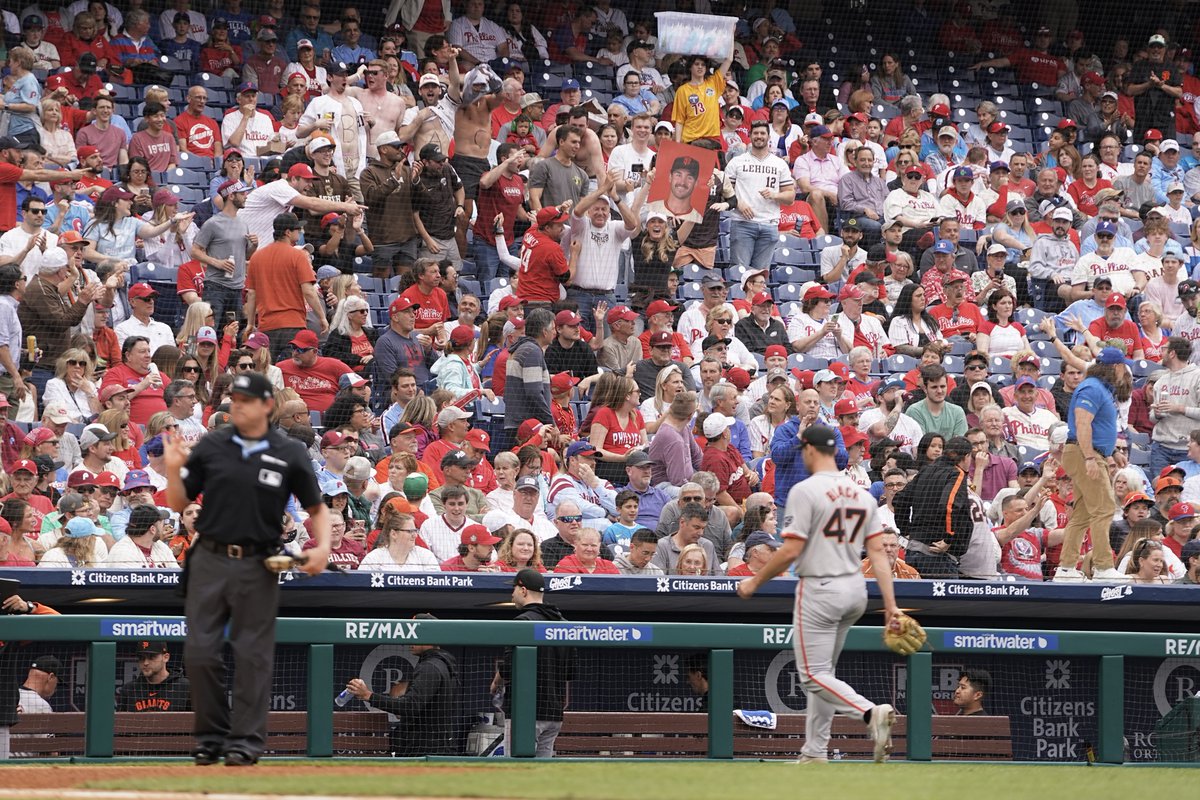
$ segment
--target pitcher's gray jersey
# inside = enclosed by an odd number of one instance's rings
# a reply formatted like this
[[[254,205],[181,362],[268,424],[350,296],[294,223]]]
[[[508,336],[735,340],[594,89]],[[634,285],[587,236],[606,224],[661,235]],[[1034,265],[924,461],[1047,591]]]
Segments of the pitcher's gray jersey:
[[[787,498],[781,536],[804,540],[806,545],[795,566],[795,574],[800,577],[831,577],[860,572],[862,552],[868,539],[882,532],[878,517],[876,501],[871,494],[841,472],[819,472],[791,488]]]

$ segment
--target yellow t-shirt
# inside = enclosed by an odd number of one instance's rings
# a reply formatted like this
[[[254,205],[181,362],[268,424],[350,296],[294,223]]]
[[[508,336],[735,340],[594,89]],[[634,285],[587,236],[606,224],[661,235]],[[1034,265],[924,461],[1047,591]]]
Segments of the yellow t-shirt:
[[[719,101],[726,84],[722,72],[716,71],[697,87],[689,82],[678,87],[675,95],[672,110],[672,120],[677,127],[682,126],[682,141],[686,143],[701,138],[714,138],[720,136],[721,124]]]

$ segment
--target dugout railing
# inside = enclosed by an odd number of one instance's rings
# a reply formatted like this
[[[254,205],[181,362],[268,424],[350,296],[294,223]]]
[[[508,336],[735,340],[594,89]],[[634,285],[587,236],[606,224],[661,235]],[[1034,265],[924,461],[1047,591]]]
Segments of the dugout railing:
[[[726,759],[735,757],[734,651],[777,651],[791,648],[791,627],[753,624],[477,621],[283,618],[278,621],[277,644],[303,647],[305,654],[306,693],[305,752],[311,758],[334,756],[334,646],[368,644],[514,647],[511,757],[531,757],[534,751],[535,688],[539,647],[650,648],[707,651],[707,758]],[[934,654],[1023,656],[1051,654],[1056,658],[1087,657],[1097,661],[1094,703],[1098,719],[1093,746],[1095,760],[1116,765],[1126,760],[1125,714],[1126,659],[1157,659],[1200,654],[1200,634],[968,630],[930,629],[927,649],[906,658],[906,758],[925,762],[933,759],[934,719],[931,687]],[[26,643],[71,643],[87,645],[87,672],[83,756],[107,758],[114,754],[115,710],[110,699],[120,644],[149,638],[181,642],[186,630],[180,617],[67,616],[1,616],[0,641]],[[879,627],[852,628],[846,643],[847,652],[884,653]]]

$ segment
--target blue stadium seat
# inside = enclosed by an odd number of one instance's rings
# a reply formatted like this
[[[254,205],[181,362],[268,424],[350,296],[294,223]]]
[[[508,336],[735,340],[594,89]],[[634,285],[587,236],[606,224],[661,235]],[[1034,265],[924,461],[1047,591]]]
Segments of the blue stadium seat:
[[[1138,447],[1131,447],[1129,454],[1130,463],[1139,467],[1149,467],[1150,463],[1150,454],[1149,450]]]
[[[384,292],[385,290],[383,279],[361,274],[357,274],[355,277],[358,285],[362,288],[364,292]]]
[[[812,370],[814,371],[827,368],[830,360],[802,353],[793,353],[788,356],[788,369]]]
[[[179,167],[193,171],[198,171],[211,172],[217,168],[213,158],[201,156],[186,152],[179,153],[178,163]]]
[[[900,354],[896,354],[882,360],[880,364],[880,371],[888,373],[905,373],[919,365],[919,360],[911,356]]]
[[[468,292],[478,297],[481,291],[480,283],[476,280],[459,277],[458,282],[458,287],[464,292]]]
[[[1012,375],[1011,363],[1008,359],[1000,357],[992,357],[990,361],[989,368],[990,373],[994,375]]]
[[[796,302],[800,300],[800,284],[782,284],[774,288],[773,294],[777,303]]]

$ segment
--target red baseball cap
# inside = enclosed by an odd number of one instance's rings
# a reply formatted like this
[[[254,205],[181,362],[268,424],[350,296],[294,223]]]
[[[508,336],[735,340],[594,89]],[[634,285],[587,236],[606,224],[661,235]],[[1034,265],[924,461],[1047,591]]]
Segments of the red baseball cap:
[[[865,297],[863,290],[857,284],[845,284],[838,293],[838,301],[849,299],[863,300]]]
[[[947,104],[939,103],[931,106],[929,114],[933,116],[937,116],[946,117],[950,116],[951,111]]]
[[[87,470],[77,470],[72,472],[68,475],[67,484],[67,488],[75,488],[85,486],[98,486],[97,475]]]
[[[830,362],[827,368],[830,371],[836,376],[844,381],[849,379],[849,368],[844,362]]]
[[[832,299],[836,296],[823,287],[819,286],[812,286],[804,292],[802,300],[807,301],[817,299]]]
[[[541,429],[544,424],[540,420],[531,418],[524,421],[518,428],[516,440],[519,445],[540,445],[542,441],[540,434]]]
[[[582,317],[569,310],[564,310],[557,313],[554,320],[556,325],[563,326],[571,326],[580,325],[582,321]]]
[[[652,334],[649,339],[649,347],[673,346],[674,342],[672,334],[667,331],[660,331]]]
[[[1057,123],[1056,130],[1077,129],[1078,127],[1075,121],[1069,118],[1064,118]]]
[[[95,476],[95,485],[104,488],[113,488],[119,490],[122,488],[121,483],[115,474],[109,471],[103,471]]]
[[[1121,294],[1117,292],[1113,292],[1106,298],[1105,307],[1119,307],[1123,309],[1127,307],[1126,298]]]
[[[466,527],[461,534],[461,544],[469,546],[479,544],[495,545],[502,540],[495,536],[484,526],[480,524],[474,524]]]
[[[567,214],[561,211],[556,207],[551,206],[539,209],[536,215],[536,224],[539,229],[554,223],[566,222],[567,218]]]
[[[420,307],[420,304],[410,297],[402,295],[393,300],[389,307],[389,315],[414,308]]]
[[[450,334],[450,341],[452,345],[461,346],[475,340],[475,332],[471,326],[463,325],[457,325]]]
[[[31,447],[36,447],[44,443],[55,439],[56,436],[51,428],[47,427],[39,427],[30,431],[26,436],[24,442]]]
[[[570,391],[573,387],[580,383],[580,379],[574,377],[568,372],[560,372],[553,375],[550,380],[551,389],[555,393],[562,393]]]
[[[841,429],[844,442],[844,446],[848,449],[853,446],[861,444],[865,445],[869,440],[865,434],[855,429],[846,429]]]
[[[1161,141],[1164,137],[1161,131],[1157,129],[1148,129],[1144,135],[1144,141]]]
[[[15,462],[9,471],[9,474],[14,474],[20,471],[26,471],[35,476],[39,473],[36,465],[32,460],[24,459]]]
[[[320,345],[316,333],[308,329],[303,329],[296,333],[289,343],[292,346],[304,348],[316,348]]]
[[[773,298],[770,293],[764,291],[756,293],[750,300],[750,305],[755,306],[762,304],[773,304]]]
[[[1168,517],[1170,521],[1174,521],[1193,518],[1197,516],[1196,508],[1192,503],[1184,502],[1172,505],[1168,512]]]
[[[485,431],[479,428],[471,428],[465,436],[463,440],[473,447],[486,452],[490,452],[490,437]]]
[[[87,158],[100,152],[96,146],[85,145],[77,148],[77,157],[79,162],[81,162]]]
[[[859,413],[859,409],[856,400],[849,398],[844,398],[836,402],[834,409],[834,415],[839,416],[850,415]]]
[[[627,321],[631,322],[637,319],[637,314],[631,310],[628,306],[618,305],[611,309],[606,316],[606,320],[610,325],[616,321]]]
[[[739,391],[744,391],[749,387],[751,380],[749,373],[744,369],[740,367],[731,367],[725,371],[724,377],[727,382],[737,387]]]
[[[508,309],[508,308],[520,306],[522,301],[514,295],[507,295],[499,300],[498,306],[499,310],[503,311]]]
[[[814,388],[813,379],[816,373],[812,370],[801,370],[795,367],[791,372],[802,389],[810,389]]]
[[[139,282],[130,287],[127,294],[131,298],[136,298],[143,299],[149,297],[157,297],[158,293],[147,283],[143,282]]]
[[[647,317],[660,313],[669,313],[674,311],[679,307],[669,304],[667,301],[659,299],[654,301],[649,304],[646,310]]]
[[[287,173],[287,178],[299,178],[312,180],[316,178],[310,166],[304,163],[296,163],[290,167]]]
[[[781,345],[770,345],[765,349],[764,358],[777,357],[783,357],[785,358],[789,355],[787,349]]]
[[[326,228],[335,223],[344,225],[344,221],[342,216],[335,212],[330,212],[323,216],[320,221],[320,225],[322,228]]]

